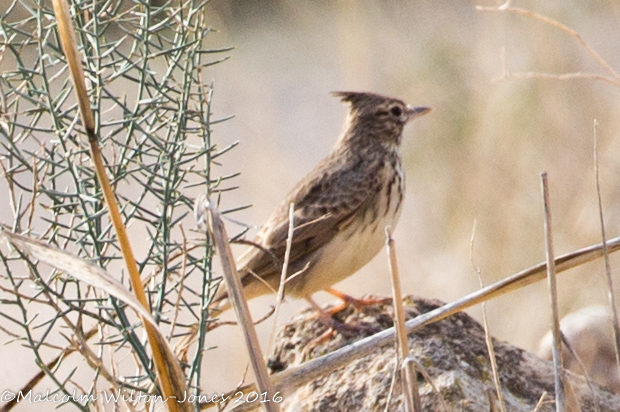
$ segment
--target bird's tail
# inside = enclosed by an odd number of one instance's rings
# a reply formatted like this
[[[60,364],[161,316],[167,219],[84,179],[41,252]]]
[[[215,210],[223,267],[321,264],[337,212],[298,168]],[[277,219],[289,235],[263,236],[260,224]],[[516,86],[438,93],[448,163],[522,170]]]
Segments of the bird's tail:
[[[232,306],[226,286],[221,282],[217,291],[210,305],[210,308],[223,312],[231,308]],[[253,247],[248,247],[235,262],[238,271],[239,277],[242,281],[248,273],[247,266],[248,262],[256,256],[257,249]],[[254,290],[256,285],[252,282],[248,285],[244,285],[245,295],[246,293],[246,299],[251,299],[259,295],[267,293],[269,291],[260,292],[256,293]]]

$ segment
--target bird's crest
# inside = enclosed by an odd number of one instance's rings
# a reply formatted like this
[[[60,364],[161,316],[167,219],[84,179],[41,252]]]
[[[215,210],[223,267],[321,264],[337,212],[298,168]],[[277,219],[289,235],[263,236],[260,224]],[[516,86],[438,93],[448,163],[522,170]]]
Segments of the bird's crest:
[[[351,105],[355,106],[363,102],[370,100],[374,100],[383,96],[375,94],[366,92],[337,91],[335,92],[331,92],[333,96],[341,98],[341,101],[350,103]]]
[[[352,109],[357,110],[362,110],[366,107],[371,106],[376,106],[381,105],[387,102],[399,102],[405,104],[399,100],[386,96],[374,93],[366,92],[336,91],[338,92],[332,92],[332,96],[339,97],[344,103],[349,103]]]

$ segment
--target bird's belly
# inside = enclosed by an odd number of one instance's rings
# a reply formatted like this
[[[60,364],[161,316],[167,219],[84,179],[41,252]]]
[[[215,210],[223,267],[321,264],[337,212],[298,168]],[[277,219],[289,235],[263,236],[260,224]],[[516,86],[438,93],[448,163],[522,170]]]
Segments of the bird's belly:
[[[385,245],[385,227],[389,225],[394,229],[400,214],[400,202],[394,202],[388,211],[383,210],[378,216],[372,217],[372,213],[367,213],[363,222],[350,224],[346,229],[339,233],[327,244],[320,250],[320,254],[315,254],[310,260],[308,269],[299,278],[299,282],[292,281],[290,287],[286,287],[287,294],[300,297],[308,296],[316,292],[326,289],[352,275],[373,259]]]

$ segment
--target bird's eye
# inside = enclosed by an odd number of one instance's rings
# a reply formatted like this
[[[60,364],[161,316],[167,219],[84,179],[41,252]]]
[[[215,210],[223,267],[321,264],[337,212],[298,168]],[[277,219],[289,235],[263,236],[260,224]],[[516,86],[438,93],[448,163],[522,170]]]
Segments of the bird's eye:
[[[395,106],[391,108],[390,111],[391,114],[397,117],[399,117],[402,115],[402,111],[401,107],[397,106]]]

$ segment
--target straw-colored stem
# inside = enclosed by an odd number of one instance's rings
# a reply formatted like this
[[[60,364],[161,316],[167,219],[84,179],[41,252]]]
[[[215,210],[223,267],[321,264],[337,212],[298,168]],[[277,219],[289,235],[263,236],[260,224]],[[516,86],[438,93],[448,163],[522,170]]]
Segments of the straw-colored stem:
[[[493,340],[490,331],[486,307],[486,302],[481,303],[483,326],[485,334],[485,340],[489,356],[493,376],[493,380],[496,392],[500,412],[506,412],[502,389],[499,375],[499,371],[495,354]],[[481,269],[474,264],[474,243],[477,224],[477,220],[474,219],[471,238],[470,239],[470,258],[472,265],[478,277],[481,290],[484,286]],[[494,399],[489,399],[490,405],[495,411]]]
[[[115,197],[107,176],[95,130],[95,124],[86,90],[83,69],[78,57],[77,44],[73,27],[71,22],[68,3],[63,0],[53,0],[54,13],[57,19],[59,33],[71,73],[83,123],[88,136],[92,160],[94,164],[96,174],[101,187],[111,220],[118,238],[119,244],[134,293],[139,302],[147,309],[150,308],[143,288],[135,258],[127,235]],[[153,326],[143,320],[144,328],[153,353],[153,359],[159,380],[163,397],[167,399],[184,399],[186,389],[184,380],[177,380],[174,385],[168,370],[170,366],[166,359]],[[174,412],[179,410],[177,402],[165,402],[169,411]],[[188,409],[188,405],[181,409]]]
[[[398,364],[401,376],[403,391],[403,395],[405,399],[405,410],[408,412],[422,412],[421,403],[414,362],[405,362],[409,354],[409,349],[407,333],[405,326],[405,318],[399,274],[395,249],[390,227],[388,225],[385,229],[386,239],[386,246],[388,254],[388,261],[392,283],[393,302],[395,313],[395,328],[397,332],[397,337],[399,354],[398,359]]]
[[[543,171],[541,174],[541,180],[543,200],[545,241],[547,264],[547,276],[549,288],[551,309],[552,314],[551,325],[553,340],[552,352],[553,357],[555,385],[556,412],[564,412],[564,403],[563,370],[561,353],[562,347],[560,326],[559,323],[558,304],[555,261],[554,256],[552,225],[548,188],[547,173]]]
[[[276,330],[279,311],[284,297],[284,293],[288,271],[288,268],[292,246],[295,225],[294,216],[294,203],[290,203],[289,208],[289,225],[286,243],[285,255],[282,267],[280,281],[277,293],[274,312],[274,316],[271,333],[270,335],[267,353],[271,352]]]
[[[598,154],[598,135],[597,130],[598,124],[595,118],[593,124],[594,146],[594,162],[596,186],[598,209],[604,255],[605,271],[609,303],[612,314],[612,325],[614,340],[614,347],[616,359],[616,369],[619,377],[620,375],[620,326],[618,315],[617,306],[615,301],[613,279],[611,273],[611,269],[607,244],[603,210],[600,186]]]
[[[276,395],[261,352],[260,345],[251,317],[239,275],[237,271],[224,226],[219,211],[207,200],[209,231],[213,234],[216,246],[219,253],[222,265],[224,278],[230,300],[239,321],[242,330],[259,391],[268,394],[269,400]],[[279,412],[279,405],[274,402],[266,402],[262,404],[268,412]]]

